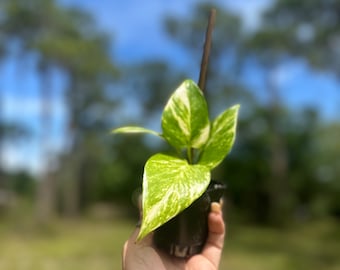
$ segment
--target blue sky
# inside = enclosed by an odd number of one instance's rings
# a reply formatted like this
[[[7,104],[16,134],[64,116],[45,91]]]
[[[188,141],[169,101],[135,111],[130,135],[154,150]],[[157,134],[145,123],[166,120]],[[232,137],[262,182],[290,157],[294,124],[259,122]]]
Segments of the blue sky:
[[[91,0],[58,0],[61,4],[80,7],[91,13],[103,30],[113,36],[114,44],[113,53],[115,60],[121,63],[130,63],[136,61],[142,61],[146,59],[161,58],[170,61],[183,61],[183,65],[186,66],[185,57],[179,48],[166,37],[162,31],[162,18],[165,14],[186,15],[197,1],[193,0],[154,1],[148,0],[142,2],[138,0],[128,0],[124,1],[110,0],[95,1]],[[25,61],[25,66],[14,66],[14,57],[7,59],[1,69],[0,83],[3,88],[4,100],[3,117],[9,121],[19,121],[29,126],[33,132],[32,139],[14,144],[6,144],[2,159],[6,166],[13,168],[21,167],[29,169],[33,172],[39,172],[43,169],[42,155],[39,151],[40,135],[39,123],[38,80],[30,67],[34,58],[34,54]],[[276,70],[275,76],[280,88],[282,100],[294,109],[310,105],[316,108],[325,119],[335,119],[340,113],[340,100],[339,87],[334,76],[328,73],[312,73],[304,61],[290,63]],[[54,86],[60,89],[59,94],[53,98],[55,115],[53,135],[47,143],[51,152],[61,151],[65,147],[65,143],[62,139],[65,131],[65,119],[67,114],[62,97],[62,80],[57,75]],[[225,0],[220,0],[221,5],[227,7],[244,18],[246,27],[251,30],[258,25],[260,12],[270,4],[271,0],[241,0],[237,1]],[[261,91],[261,74],[251,71],[247,74],[248,82],[255,90],[258,96],[266,96]],[[21,80],[14,80],[19,73]]]

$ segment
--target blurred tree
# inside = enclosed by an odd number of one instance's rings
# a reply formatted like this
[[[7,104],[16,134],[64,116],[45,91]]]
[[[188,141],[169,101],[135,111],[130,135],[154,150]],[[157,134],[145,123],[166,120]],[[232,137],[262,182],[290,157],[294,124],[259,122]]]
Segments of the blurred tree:
[[[70,114],[68,136],[73,139],[70,142],[69,154],[62,160],[62,168],[67,168],[65,174],[60,175],[64,180],[64,210],[70,215],[77,214],[81,206],[86,200],[87,187],[93,181],[99,181],[96,177],[99,168],[98,164],[105,155],[105,135],[109,128],[108,114],[113,110],[113,102],[107,97],[107,88],[116,76],[118,70],[113,66],[109,52],[109,38],[94,28],[92,19],[82,12],[74,10],[64,11],[63,22],[58,29],[51,29],[48,36],[39,40],[36,45],[48,61],[66,73],[68,82],[67,103]],[[60,15],[55,19],[60,21]]]
[[[339,142],[340,123],[334,122],[320,127],[316,135],[316,145],[318,156],[318,164],[316,164],[316,176],[319,181],[320,185],[320,189],[322,192],[319,197],[323,202],[327,206],[323,206],[328,212],[337,217],[340,218],[340,183],[339,179],[340,173],[340,158],[339,160],[340,152],[340,140]]]
[[[73,140],[70,140],[69,158],[63,159],[62,163],[69,169],[67,179],[68,183],[65,183],[65,210],[71,214],[76,214],[79,210],[82,195],[80,194],[87,182],[91,181],[91,175],[99,168],[95,165],[105,156],[105,144],[102,139],[109,129],[109,120],[108,116],[113,109],[114,104],[108,97],[106,92],[108,85],[115,78],[116,70],[111,62],[108,52],[108,39],[103,35],[96,35],[93,33],[88,37],[67,36],[56,37],[48,40],[43,40],[39,45],[40,50],[50,59],[55,62],[67,74],[68,78],[67,104],[70,110],[69,131],[67,135]],[[70,162],[71,166],[67,166],[64,162]],[[52,39],[57,38],[56,42]]]
[[[255,53],[266,59],[280,59],[286,61],[305,58],[313,68],[319,71],[329,71],[340,78],[340,14],[339,9],[340,5],[340,1],[336,0],[315,0],[311,1],[307,0],[300,1],[282,0],[277,0],[272,6],[264,15],[262,25],[258,30],[251,38],[250,45]],[[327,137],[326,141],[332,142],[333,147],[328,147],[329,152],[325,152],[318,148],[319,152],[315,155],[309,156],[304,155],[301,160],[305,160],[305,169],[307,173],[309,170],[314,173],[314,178],[310,173],[299,178],[308,177],[314,180],[313,184],[309,182],[304,184],[304,192],[308,194],[311,187],[319,186],[321,180],[316,177],[316,170],[307,165],[310,163],[317,164],[323,163],[322,159],[332,160],[331,156],[334,156],[334,150],[339,156],[339,151],[334,140],[328,139],[335,135],[336,129],[332,123],[330,126],[324,124],[320,127],[326,131],[315,133],[315,126],[307,131],[313,134],[317,137],[322,135],[322,139],[313,138],[313,142],[317,144]],[[334,180],[328,183],[331,188],[334,191],[325,196],[334,202],[339,201],[335,198],[339,193],[339,185],[334,183],[339,181]],[[339,165],[331,161],[328,166],[335,168]],[[324,158],[328,154],[331,158]],[[322,94],[322,89],[320,89],[320,97]],[[319,157],[322,152],[323,158]],[[331,169],[335,173],[336,169]],[[296,180],[300,184],[303,182]],[[334,197],[329,195],[334,194]],[[337,205],[335,208],[339,209]]]
[[[3,92],[1,84],[0,87],[0,189],[3,188],[5,182],[5,175],[3,165],[3,153],[4,139],[7,132],[6,133],[7,127],[6,129],[5,121],[2,116],[3,114],[4,103],[3,100]],[[1,61],[4,54],[5,49],[4,42],[4,36],[2,32],[0,30],[0,61]],[[2,3],[0,3],[0,9],[1,11],[2,9]],[[0,10],[0,23],[1,23],[1,12]]]
[[[339,10],[340,4],[340,0],[304,0],[300,1],[286,0],[276,0],[272,6],[264,15],[262,24],[255,36],[258,48],[264,51],[269,50],[300,57],[304,57],[315,67],[321,69],[327,69],[335,73],[340,76],[340,37],[340,14]]]
[[[272,165],[272,145],[269,143],[272,139],[272,109],[267,107],[263,107],[253,111],[253,117],[244,119],[239,122],[237,142],[233,151],[230,156],[225,162],[223,167],[217,173],[217,177],[228,179],[228,195],[235,206],[253,220],[262,223],[266,223],[280,225],[285,223],[278,223],[277,217],[273,216],[273,200],[272,196],[273,192]],[[282,107],[280,109],[279,127],[281,127],[280,134],[285,140],[285,147],[287,167],[287,178],[285,184],[289,190],[285,199],[286,207],[294,211],[292,213],[280,212],[281,217],[287,222],[291,221],[292,214],[299,214],[299,209],[304,209],[304,215],[310,215],[310,208],[315,199],[319,195],[320,187],[316,180],[315,168],[317,159],[313,158],[316,154],[314,135],[318,124],[318,119],[314,111],[307,110],[298,115]]]
[[[9,123],[5,121],[6,120],[1,117],[0,118],[0,190],[1,190],[5,191],[10,189],[10,186],[8,174],[4,165],[7,158],[5,155],[4,149],[5,143],[9,142],[13,143],[19,141],[19,139],[26,138],[30,135],[28,129],[18,123]],[[1,92],[0,94],[0,100],[1,98]],[[1,103],[0,105],[0,111],[1,109]]]
[[[66,94],[67,106],[69,110],[69,133],[64,135],[69,138],[69,153],[66,158],[62,160],[62,164],[70,160],[73,166],[67,166],[68,172],[64,174],[65,181],[63,190],[65,194],[65,211],[75,214],[79,210],[81,186],[83,182],[87,181],[84,176],[93,174],[86,172],[93,170],[95,166],[87,166],[89,160],[95,160],[100,148],[106,148],[97,133],[104,133],[108,128],[108,122],[107,113],[112,111],[112,104],[106,96],[107,83],[112,80],[116,70],[112,63],[109,53],[109,39],[97,29],[91,17],[85,13],[74,9],[66,9],[59,6],[52,0],[40,0],[28,1],[16,0],[14,1],[6,1],[6,16],[2,23],[2,27],[6,33],[9,39],[18,41],[23,51],[33,51],[38,53],[37,66],[41,79],[41,93],[42,109],[41,113],[42,133],[42,147],[46,162],[47,168],[44,178],[41,182],[38,200],[39,211],[42,219],[46,220],[53,211],[55,202],[55,180],[48,166],[50,157],[46,156],[51,152],[47,143],[53,123],[51,123],[51,117],[53,113],[52,86],[51,82],[57,71],[63,75],[68,84],[68,90]],[[65,172],[62,167],[61,172]]]
[[[29,174],[25,171],[18,171],[12,173],[8,175],[9,181],[9,189],[19,196],[24,197],[32,200],[35,192],[36,179],[35,179]]]
[[[6,44],[16,41],[23,53],[33,52],[41,81],[41,124],[43,128],[42,141],[47,141],[52,127],[51,117],[53,113],[53,79],[57,76],[62,77],[66,87],[65,95],[69,125],[64,135],[69,144],[58,160],[57,172],[49,170],[41,183],[39,205],[45,207],[47,212],[54,209],[54,197],[57,189],[61,209],[70,215],[76,214],[91,201],[100,200],[131,203],[131,196],[140,185],[142,168],[146,157],[163,146],[150,141],[148,137],[118,138],[113,139],[107,134],[114,125],[131,121],[131,116],[138,115],[132,122],[145,121],[147,126],[152,126],[156,117],[158,122],[161,110],[167,97],[180,81],[199,67],[208,14],[213,4],[198,4],[189,17],[167,17],[164,28],[174,41],[182,45],[193,68],[183,72],[176,67],[162,61],[153,61],[137,63],[121,71],[119,81],[115,81],[117,68],[113,65],[110,54],[110,39],[98,30],[92,18],[80,10],[62,8],[51,0],[5,0],[6,8],[1,9],[1,39],[3,32],[7,34]],[[299,26],[292,22],[299,22],[299,16],[287,15],[292,24],[279,21],[279,15],[266,15],[268,21],[249,39],[242,30],[241,19],[217,6],[217,20],[213,35],[213,45],[206,92],[213,115],[226,106],[236,103],[242,103],[241,116],[235,149],[219,169],[214,172],[214,177],[228,182],[232,203],[240,209],[245,209],[248,216],[260,222],[280,222],[301,206],[309,208],[323,194],[333,194],[327,205],[334,213],[339,210],[337,170],[329,169],[329,164],[336,166],[338,150],[334,147],[338,128],[333,126],[319,127],[318,115],[312,110],[291,112],[281,104],[274,71],[278,65],[292,59],[287,48],[293,48],[294,55],[303,55],[312,59],[306,52],[323,44],[307,47],[308,33],[300,34],[311,26],[305,25]],[[265,87],[270,106],[263,106],[246,86],[242,73],[250,64],[257,65],[265,74]],[[276,2],[286,7],[281,10],[291,10],[295,6],[311,6],[305,1],[297,3],[288,0]],[[320,63],[327,58],[317,57],[316,66],[335,68],[337,61]],[[302,35],[306,43],[300,46],[290,34]],[[334,42],[337,35],[335,31],[326,31]],[[317,52],[324,54],[336,51],[336,47],[329,47],[329,51]],[[15,185],[18,190],[25,189],[18,181]],[[46,143],[44,152],[50,152]],[[315,144],[315,133],[319,139]],[[319,25],[312,20],[311,24]]]

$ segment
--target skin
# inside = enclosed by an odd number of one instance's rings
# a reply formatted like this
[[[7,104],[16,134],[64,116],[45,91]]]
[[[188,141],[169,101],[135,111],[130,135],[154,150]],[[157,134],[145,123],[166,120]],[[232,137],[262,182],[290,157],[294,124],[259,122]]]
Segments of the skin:
[[[137,228],[125,244],[123,249],[122,260],[122,266],[123,270],[133,270],[137,269],[142,270],[175,270],[173,269],[182,270],[217,270],[220,262],[224,242],[225,232],[225,226],[222,215],[221,204],[217,203],[211,203],[211,211],[208,217],[208,225],[209,231],[206,243],[201,253],[193,256],[188,259],[182,259],[167,255],[161,251],[155,249],[152,245],[152,235],[147,236],[141,241],[137,243],[135,242],[139,229]]]

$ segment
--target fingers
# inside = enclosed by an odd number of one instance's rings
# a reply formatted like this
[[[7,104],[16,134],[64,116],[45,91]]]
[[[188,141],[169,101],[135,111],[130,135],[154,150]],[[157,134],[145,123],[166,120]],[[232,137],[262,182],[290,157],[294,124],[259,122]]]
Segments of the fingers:
[[[211,212],[209,213],[208,222],[208,226],[209,232],[207,241],[222,249],[223,247],[224,242],[225,226],[223,219],[222,213],[221,204],[214,202],[211,205]]]
[[[221,204],[214,202],[211,205],[211,211],[208,217],[208,237],[205,245],[201,254],[205,257],[218,269],[218,267],[220,260],[224,243],[225,227],[222,215]]]
[[[122,269],[127,269],[126,263],[127,261],[127,257],[130,252],[135,249],[135,244],[136,238],[138,234],[138,229],[136,229],[132,234],[128,240],[124,243],[122,254]]]
[[[151,234],[147,236],[140,241],[136,242],[137,237],[139,232],[139,228],[136,229],[125,243],[123,248],[122,257],[122,269],[126,270],[131,269],[151,269],[147,267],[149,258],[151,261],[154,256],[154,250],[151,246],[152,240],[152,236]]]
[[[124,246],[122,252],[122,269],[126,269],[126,255],[128,246],[128,242],[127,240],[124,244]]]

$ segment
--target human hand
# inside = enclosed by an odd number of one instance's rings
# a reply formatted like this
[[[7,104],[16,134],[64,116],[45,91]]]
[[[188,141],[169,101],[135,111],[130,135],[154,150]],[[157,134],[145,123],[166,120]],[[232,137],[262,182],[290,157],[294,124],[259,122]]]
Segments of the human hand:
[[[139,231],[139,229],[136,230],[125,244],[123,250],[123,270],[155,270],[153,269],[162,270],[171,270],[175,269],[184,270],[217,270],[220,262],[224,241],[225,231],[225,227],[222,215],[221,204],[215,202],[211,204],[211,211],[208,217],[208,237],[201,253],[193,256],[187,259],[178,258],[168,255],[152,246],[152,234],[148,235],[144,239],[137,243],[135,242]]]

